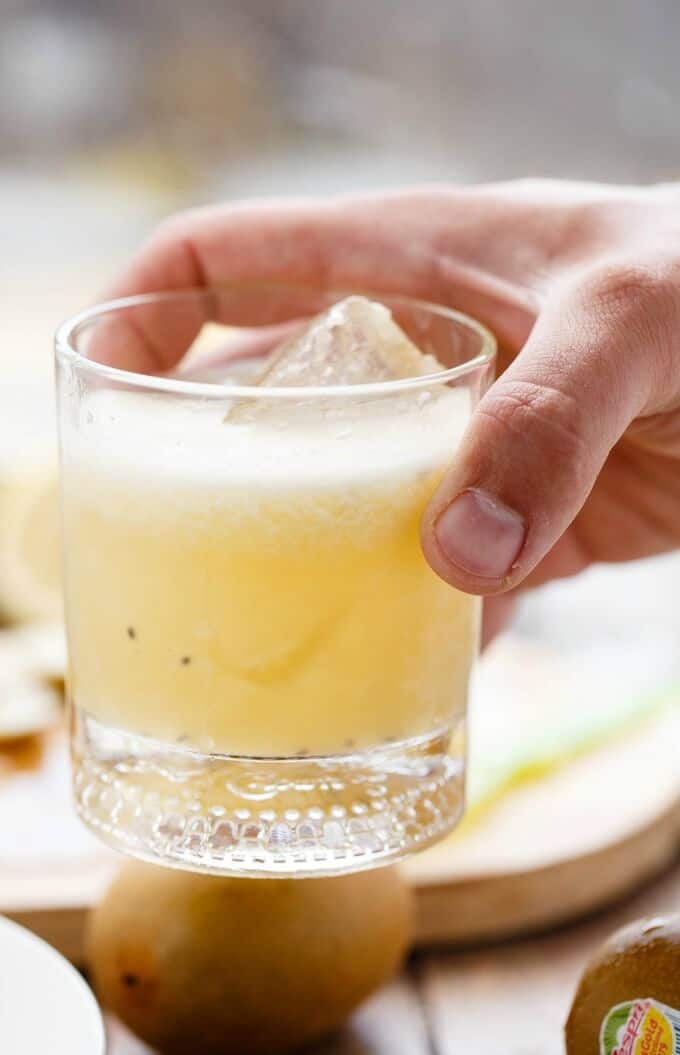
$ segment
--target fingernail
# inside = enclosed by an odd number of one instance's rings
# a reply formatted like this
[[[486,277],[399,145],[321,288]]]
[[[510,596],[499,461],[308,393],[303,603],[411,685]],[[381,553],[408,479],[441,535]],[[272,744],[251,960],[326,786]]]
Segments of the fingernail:
[[[435,537],[444,556],[465,573],[483,578],[501,579],[508,575],[522,547],[526,533],[525,521],[518,513],[481,490],[471,489],[463,492],[441,513],[435,524]]]

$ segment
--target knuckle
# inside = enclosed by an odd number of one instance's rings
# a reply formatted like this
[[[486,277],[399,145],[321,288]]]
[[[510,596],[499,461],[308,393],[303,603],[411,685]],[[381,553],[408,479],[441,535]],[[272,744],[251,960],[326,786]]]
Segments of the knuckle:
[[[560,472],[579,461],[587,443],[585,411],[580,401],[556,387],[536,382],[514,381],[491,387],[477,410],[499,430],[499,443],[509,436],[514,444],[520,443],[546,455],[549,459],[561,459]]]
[[[675,266],[666,262],[642,263],[611,263],[601,267],[592,275],[589,285],[589,296],[596,309],[605,316],[622,315],[627,318],[633,315],[641,316],[651,312],[654,318],[663,318],[677,310],[680,294],[680,280]]]
[[[680,324],[680,255],[657,252],[649,261],[611,265],[596,273],[586,296],[586,312],[593,312],[596,329],[604,329],[616,343],[609,341],[610,373],[616,368],[620,380],[623,376],[623,361],[627,363],[639,381],[635,397],[642,400],[640,406],[655,405],[665,392],[677,391],[679,358],[677,335]],[[611,359],[611,349],[615,345],[619,351],[616,357]]]

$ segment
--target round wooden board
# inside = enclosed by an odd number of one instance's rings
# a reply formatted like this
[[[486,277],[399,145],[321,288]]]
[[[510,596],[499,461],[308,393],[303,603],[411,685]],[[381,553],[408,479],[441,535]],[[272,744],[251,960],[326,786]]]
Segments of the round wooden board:
[[[563,767],[552,776],[513,791],[481,821],[406,862],[402,867],[417,894],[417,944],[466,943],[499,939],[562,923],[594,910],[624,895],[670,863],[680,849],[680,722],[677,714],[667,714],[612,744]]]

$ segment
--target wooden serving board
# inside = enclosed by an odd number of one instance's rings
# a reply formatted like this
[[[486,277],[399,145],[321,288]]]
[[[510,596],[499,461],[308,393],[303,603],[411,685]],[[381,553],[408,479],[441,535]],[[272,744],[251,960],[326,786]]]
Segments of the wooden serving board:
[[[420,944],[473,942],[503,938],[562,923],[602,907],[630,891],[672,862],[680,849],[680,731],[677,713],[667,713],[611,744],[564,766],[551,776],[511,792],[480,821],[420,855],[415,856],[402,866],[417,892],[417,939]]]
[[[650,877],[671,861],[680,846],[680,768],[677,764],[677,720],[666,715],[613,744],[563,768],[550,777],[508,794],[484,819],[402,866],[416,892],[418,924],[417,944],[460,943],[501,938],[562,922],[601,907]],[[99,845],[73,816],[69,802],[68,762],[64,735],[54,733],[44,745],[39,758],[28,745],[2,757],[5,779],[0,781],[0,911],[38,933],[75,962],[81,959],[84,928],[88,907],[96,902],[120,864],[120,858]]]

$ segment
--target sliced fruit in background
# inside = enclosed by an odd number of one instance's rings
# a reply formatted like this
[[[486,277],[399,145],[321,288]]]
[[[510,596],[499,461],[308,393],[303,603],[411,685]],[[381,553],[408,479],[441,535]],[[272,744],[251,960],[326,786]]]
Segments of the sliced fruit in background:
[[[0,634],[0,669],[6,674],[13,671],[15,676],[32,680],[63,694],[67,663],[67,652],[64,626],[61,620],[35,622],[5,629]]]
[[[680,582],[680,558],[668,557],[621,566],[596,568],[582,576],[538,590],[523,599],[511,627],[486,649],[474,675],[469,712],[469,757],[465,829],[511,790],[540,781],[565,765],[647,725],[664,714],[680,716],[680,668],[677,657],[678,613],[676,595]]]
[[[652,696],[619,701],[616,711],[598,710],[587,705],[571,709],[562,722],[526,730],[526,739],[523,745],[511,745],[505,750],[497,743],[484,744],[484,735],[480,736],[470,752],[467,811],[461,828],[474,823],[508,793],[519,787],[541,780],[571,762],[632,732],[665,713],[675,713],[680,721],[680,685],[671,685]]]
[[[66,651],[63,628],[60,622],[17,627],[0,632],[0,746],[7,742],[41,734],[59,722],[63,713],[62,702],[64,674],[66,663]]]
[[[54,461],[24,464],[17,460],[10,468],[0,469],[0,621],[7,623],[22,622],[59,615],[61,611],[61,566],[57,469]]]
[[[7,741],[12,741],[39,734],[54,726],[60,719],[62,712],[59,697],[56,692],[36,682],[25,679],[16,679],[0,680],[0,745]]]

